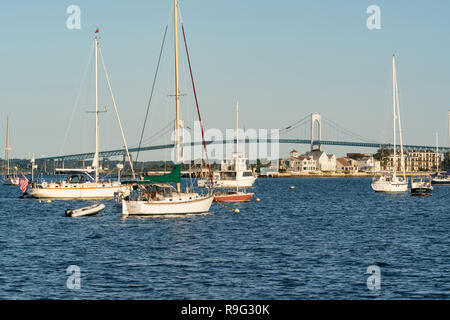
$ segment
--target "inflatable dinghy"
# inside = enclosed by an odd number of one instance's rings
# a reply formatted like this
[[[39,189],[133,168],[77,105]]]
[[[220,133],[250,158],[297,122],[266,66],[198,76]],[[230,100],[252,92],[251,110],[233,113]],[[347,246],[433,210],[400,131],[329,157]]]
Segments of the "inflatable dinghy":
[[[78,209],[67,209],[65,212],[65,216],[68,217],[73,217],[88,216],[97,214],[105,208],[105,204],[96,204],[90,206]]]

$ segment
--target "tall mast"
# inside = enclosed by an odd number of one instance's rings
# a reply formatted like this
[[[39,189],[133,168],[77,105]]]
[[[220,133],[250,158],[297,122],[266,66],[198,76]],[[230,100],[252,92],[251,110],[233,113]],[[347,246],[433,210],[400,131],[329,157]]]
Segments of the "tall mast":
[[[96,137],[95,144],[95,153],[94,158],[93,165],[95,168],[95,181],[98,182],[99,178],[99,127],[98,104],[98,38],[96,35],[94,39],[95,47],[95,133]]]
[[[397,115],[399,132],[400,144],[401,165],[403,176],[403,177],[406,181],[405,162],[405,161],[403,149],[403,144],[402,131],[401,120],[399,104],[398,87],[397,83],[397,79],[395,76],[395,87],[396,97]]]
[[[393,54],[392,58],[392,62],[393,82],[393,150],[394,154],[393,165],[393,170],[394,176],[396,175],[397,167],[396,143],[396,90],[395,92],[396,87],[396,83],[395,62],[395,57]]]
[[[177,9],[178,1],[174,0],[174,29],[175,51],[175,88],[176,110],[176,123],[175,121],[176,139],[175,143],[176,145],[176,161],[178,165],[180,158],[180,145],[179,122],[180,122],[179,115],[179,86],[178,63],[178,41],[177,18]],[[180,183],[177,183],[177,192],[181,191]]]
[[[236,109],[236,154],[239,154],[239,103],[237,100]]]
[[[439,171],[439,161],[440,157],[439,154],[438,139],[438,132],[435,133],[436,143],[436,148],[437,164],[436,168],[437,170],[435,171]]]
[[[6,136],[5,152],[4,167],[4,175],[9,175],[9,116],[7,116]]]

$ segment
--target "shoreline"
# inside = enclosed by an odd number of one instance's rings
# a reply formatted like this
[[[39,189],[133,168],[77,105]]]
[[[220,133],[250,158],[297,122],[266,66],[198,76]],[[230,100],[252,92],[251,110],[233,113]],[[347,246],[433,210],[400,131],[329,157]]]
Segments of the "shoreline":
[[[265,175],[258,175],[258,178],[268,179],[275,178],[362,178],[370,178],[374,177],[377,173],[277,173],[269,176]],[[407,177],[416,176],[428,176],[437,172],[409,172],[405,174]]]

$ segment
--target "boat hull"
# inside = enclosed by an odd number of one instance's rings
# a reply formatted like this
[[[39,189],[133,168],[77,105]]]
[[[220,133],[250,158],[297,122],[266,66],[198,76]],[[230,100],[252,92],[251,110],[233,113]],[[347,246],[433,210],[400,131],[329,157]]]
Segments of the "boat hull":
[[[214,181],[214,185],[215,187],[224,188],[248,188],[252,187],[256,179],[256,177],[248,177],[248,178],[236,180],[220,180]],[[208,180],[198,180],[198,187],[202,187],[201,188],[210,186],[210,181]]]
[[[404,179],[400,177],[389,175],[382,175],[374,178],[371,185],[372,189],[376,192],[396,193],[407,192],[408,190],[408,179]]]
[[[250,201],[254,194],[255,193],[240,193],[238,194],[218,194],[214,196],[214,201],[217,202],[246,202]]]
[[[103,204],[98,204],[100,205],[95,205],[83,208],[72,210],[71,209],[67,210],[66,209],[65,215],[68,217],[74,217],[91,216],[96,214],[105,209],[105,205]]]
[[[2,184],[5,185],[15,186],[19,185],[19,178],[15,177],[10,177],[6,178],[2,178]]]
[[[62,199],[60,200],[69,199],[105,199],[114,198],[115,193],[123,192],[127,196],[131,191],[130,186],[126,185],[104,184],[89,183],[76,186],[72,185],[65,186],[61,185],[57,187],[54,185],[33,187],[28,190],[28,194],[34,198],[45,199]]]
[[[435,179],[434,181],[433,179],[431,183],[434,185],[446,185],[450,186],[450,179]]]
[[[411,188],[411,195],[414,196],[432,196],[432,189],[428,188],[420,187],[418,188]]]
[[[207,196],[200,196],[191,200],[184,196],[181,201],[172,201],[168,200],[158,201],[151,201],[139,200],[135,201],[131,200],[122,200],[122,213],[124,216],[133,215],[155,216],[162,215],[175,215],[198,214],[209,212],[214,197],[212,194]],[[175,196],[172,200],[178,200]]]

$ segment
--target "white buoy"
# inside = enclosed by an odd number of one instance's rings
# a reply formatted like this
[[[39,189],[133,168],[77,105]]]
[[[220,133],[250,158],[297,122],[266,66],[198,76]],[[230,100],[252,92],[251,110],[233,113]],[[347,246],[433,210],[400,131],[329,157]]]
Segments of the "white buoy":
[[[254,199],[258,202],[260,201],[260,198],[258,198]]]
[[[294,186],[290,186],[290,189],[294,189],[296,187]]]
[[[234,211],[235,213],[239,213],[240,212],[239,209],[235,209]]]
[[[46,203],[51,203],[51,200],[46,200]]]

